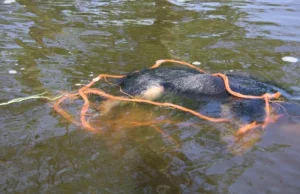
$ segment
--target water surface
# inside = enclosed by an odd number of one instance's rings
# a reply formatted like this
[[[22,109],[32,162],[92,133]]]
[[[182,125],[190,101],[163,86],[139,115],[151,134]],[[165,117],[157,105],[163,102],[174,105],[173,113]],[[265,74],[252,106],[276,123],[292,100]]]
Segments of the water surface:
[[[122,74],[153,65],[157,59],[172,58],[190,62],[201,61],[201,67],[210,72],[242,71],[279,86],[296,96],[300,96],[300,63],[289,63],[282,60],[285,55],[300,58],[300,4],[299,0],[215,1],[191,1],[168,0],[127,1],[65,0],[61,1],[41,0],[19,0],[12,2],[0,0],[0,101],[4,102],[14,98],[23,97],[47,91],[50,96],[78,89],[77,83],[85,84],[100,73]],[[284,116],[276,123],[270,125],[247,145],[247,149],[241,149],[232,143],[229,131],[235,126],[209,123],[180,112],[146,105],[130,105],[121,107],[105,117],[94,120],[105,133],[91,133],[68,123],[52,110],[52,103],[42,100],[32,100],[0,107],[0,193],[298,193],[300,176],[300,118]],[[134,127],[126,126],[125,121],[141,121],[172,119],[174,123],[162,123],[154,125]],[[81,100],[64,106],[76,115],[82,104]],[[300,115],[299,106],[285,104],[290,115]],[[9,70],[15,70],[17,74],[10,74]],[[157,132],[161,129],[165,134]]]

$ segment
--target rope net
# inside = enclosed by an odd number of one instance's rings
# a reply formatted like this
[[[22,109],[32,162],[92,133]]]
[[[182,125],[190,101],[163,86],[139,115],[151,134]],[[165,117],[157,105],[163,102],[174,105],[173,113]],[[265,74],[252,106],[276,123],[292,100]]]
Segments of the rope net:
[[[75,92],[66,94],[55,102],[54,106],[54,110],[68,121],[76,125],[81,126],[86,129],[92,131],[99,131],[89,123],[87,116],[87,112],[91,105],[88,96],[92,94],[108,99],[118,101],[132,102],[139,103],[143,103],[161,107],[166,107],[176,109],[190,114],[202,119],[213,122],[228,122],[231,120],[224,118],[215,118],[206,116],[188,108],[176,104],[165,102],[158,102],[144,99],[128,95],[120,89],[122,93],[126,94],[126,96],[118,96],[110,94],[98,88],[92,88],[93,85],[103,79],[109,83],[106,78],[120,79],[125,77],[127,75],[120,75],[100,74],[89,83],[81,88]],[[270,104],[271,99],[278,99],[281,95],[279,92],[275,93],[266,93],[260,96],[245,95],[234,91],[230,88],[229,79],[225,74],[219,73],[211,74],[211,75],[219,77],[223,79],[227,92],[233,96],[240,98],[249,99],[261,99],[265,101],[265,119],[263,123],[259,123],[255,122],[242,126],[236,131],[236,136],[240,137],[252,129],[259,127],[265,128],[269,123],[275,121],[279,116],[275,116],[271,117]],[[81,109],[80,114],[80,121],[75,120],[72,115],[61,107],[62,103],[67,100],[78,99],[76,98],[81,98],[84,102]],[[192,68],[202,73],[208,73],[203,70],[194,66],[194,65],[181,61],[169,59],[163,59],[157,61],[150,69],[158,68],[160,66],[164,63],[174,63]],[[137,123],[132,123],[132,126],[140,126],[147,125],[151,126],[156,129],[160,133],[164,133],[153,125],[153,123],[139,123],[135,122]]]

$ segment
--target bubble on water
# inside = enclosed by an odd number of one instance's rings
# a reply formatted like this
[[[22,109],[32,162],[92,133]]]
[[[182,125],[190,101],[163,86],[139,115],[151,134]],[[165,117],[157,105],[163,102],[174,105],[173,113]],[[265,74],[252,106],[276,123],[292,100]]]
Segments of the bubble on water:
[[[15,3],[17,1],[13,0],[5,0],[4,3],[4,4],[8,4]]]
[[[82,84],[80,83],[76,83],[75,86],[82,86]]]
[[[284,56],[286,57],[282,57],[282,60],[288,62],[294,63],[298,62],[298,58],[293,57],[289,56]]]
[[[24,71],[26,69],[24,68],[20,68],[21,71]]]
[[[92,77],[95,75],[91,74],[88,76]]]
[[[9,70],[8,73],[11,74],[16,74],[18,72],[15,70]]]
[[[201,62],[197,61],[193,61],[195,62],[192,62],[192,64],[197,66],[201,65]]]

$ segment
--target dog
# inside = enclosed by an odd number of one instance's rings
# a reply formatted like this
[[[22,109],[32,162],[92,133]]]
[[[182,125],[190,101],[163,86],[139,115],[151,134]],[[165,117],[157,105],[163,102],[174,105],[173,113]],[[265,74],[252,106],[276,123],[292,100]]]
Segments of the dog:
[[[202,112],[214,112],[214,114],[208,116],[220,117],[224,115],[224,106],[230,118],[237,120],[243,124],[248,124],[254,122],[259,123],[263,123],[266,117],[265,102],[263,99],[249,99],[241,98],[231,95],[227,90],[225,86],[224,80],[220,77],[198,71],[198,70],[182,67],[162,67],[158,68],[147,68],[140,71],[133,72],[128,74],[118,81],[118,84],[125,95],[132,97],[136,97],[148,100],[158,100],[164,96],[164,95],[171,94],[171,96],[179,96],[187,99],[191,99],[200,105],[211,104],[205,107],[214,107],[214,111],[202,110]],[[282,89],[267,83],[260,81],[257,79],[248,75],[240,73],[229,73],[225,75],[228,77],[230,88],[234,91],[245,95],[260,96],[267,93],[274,93],[279,92],[285,96],[289,97],[290,95]],[[99,106],[102,114],[108,113],[110,109],[120,104],[121,102],[114,100],[106,100]]]

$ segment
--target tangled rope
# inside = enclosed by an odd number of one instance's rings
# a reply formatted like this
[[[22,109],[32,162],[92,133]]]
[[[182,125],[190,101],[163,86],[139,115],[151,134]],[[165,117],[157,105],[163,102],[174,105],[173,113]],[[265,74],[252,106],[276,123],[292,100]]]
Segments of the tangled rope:
[[[176,109],[185,112],[189,113],[193,115],[202,119],[214,122],[229,122],[229,120],[224,118],[217,118],[209,117],[192,110],[179,105],[174,104],[166,102],[157,102],[149,100],[133,97],[129,95],[130,98],[122,96],[117,96],[107,93],[100,89],[96,88],[91,88],[94,84],[102,79],[113,78],[118,79],[123,78],[127,75],[117,75],[101,74],[95,78],[88,84],[79,89],[77,92],[64,95],[64,96],[57,100],[54,106],[54,110],[70,122],[80,126],[82,126],[86,129],[93,131],[97,131],[94,127],[90,125],[86,118],[88,110],[90,106],[90,102],[87,95],[92,94],[97,95],[108,99],[120,101],[133,102],[144,103],[162,107],[167,107]],[[248,99],[263,99],[265,102],[265,108],[266,114],[264,122],[261,124],[254,122],[250,124],[243,126],[235,133],[239,136],[244,134],[248,131],[259,126],[263,126],[263,128],[275,119],[270,118],[270,105],[269,103],[271,99],[277,99],[281,96],[279,92],[270,94],[270,92],[260,96],[245,95],[234,91],[230,88],[230,86],[228,78],[225,74],[217,73],[212,75],[222,78],[224,82],[227,92],[236,97]],[[70,113],[61,108],[61,103],[68,99],[75,99],[80,97],[83,99],[84,103],[80,112],[80,122],[76,121]],[[196,67],[191,64],[181,61],[169,59],[162,59],[164,60],[159,60],[152,66],[149,68],[152,69],[157,68],[164,63],[175,63],[192,68],[200,72],[207,73],[201,69]],[[121,93],[122,91],[120,87]]]

